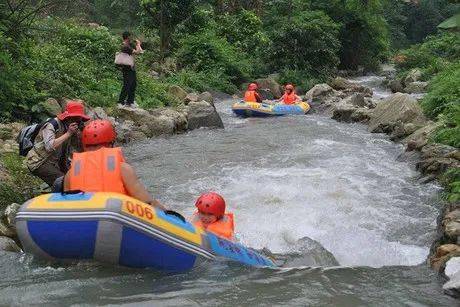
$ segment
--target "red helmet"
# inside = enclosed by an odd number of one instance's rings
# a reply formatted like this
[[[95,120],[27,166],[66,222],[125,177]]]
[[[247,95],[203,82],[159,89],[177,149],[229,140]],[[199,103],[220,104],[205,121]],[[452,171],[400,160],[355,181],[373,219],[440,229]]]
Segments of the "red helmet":
[[[82,140],[83,146],[110,143],[114,142],[116,137],[116,133],[112,124],[109,120],[102,120],[94,120],[88,123],[84,128],[82,134]]]
[[[294,86],[291,84],[287,84],[285,87],[286,90],[294,90]]]
[[[225,213],[225,207],[226,209],[225,201],[222,196],[218,194],[213,192],[209,192],[201,195],[197,200],[195,204],[199,212],[215,215],[216,217],[221,218]]]
[[[85,113],[84,106],[82,102],[78,101],[69,101],[66,105],[64,112],[61,113],[57,115],[58,119],[63,120],[64,120],[69,117],[78,117],[82,118],[82,120],[86,121],[90,119]]]
[[[254,91],[258,89],[258,87],[256,83],[250,83],[248,86],[248,90]]]

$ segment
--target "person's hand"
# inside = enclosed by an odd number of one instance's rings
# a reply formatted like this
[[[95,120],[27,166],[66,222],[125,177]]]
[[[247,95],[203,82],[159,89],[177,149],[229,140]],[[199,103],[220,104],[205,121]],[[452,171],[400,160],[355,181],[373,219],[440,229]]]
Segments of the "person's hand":
[[[67,131],[70,135],[74,135],[79,129],[79,127],[78,123],[74,122],[70,124],[67,130]]]
[[[141,41],[139,39],[135,39],[136,44],[139,45],[141,44]]]

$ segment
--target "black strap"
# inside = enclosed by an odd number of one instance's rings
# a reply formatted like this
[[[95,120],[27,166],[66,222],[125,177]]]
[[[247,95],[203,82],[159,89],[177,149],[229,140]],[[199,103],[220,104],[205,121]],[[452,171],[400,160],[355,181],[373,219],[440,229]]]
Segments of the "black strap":
[[[175,211],[171,210],[166,210],[164,211],[166,215],[172,215],[178,218],[184,223],[186,223],[186,219],[179,213]]]

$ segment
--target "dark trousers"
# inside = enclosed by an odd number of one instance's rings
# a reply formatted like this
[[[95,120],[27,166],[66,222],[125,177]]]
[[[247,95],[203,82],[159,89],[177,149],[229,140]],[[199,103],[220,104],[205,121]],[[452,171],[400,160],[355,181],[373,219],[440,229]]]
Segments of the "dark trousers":
[[[121,104],[125,104],[125,98],[126,100],[126,105],[130,105],[133,104],[134,100],[136,87],[137,83],[136,78],[136,74],[135,70],[130,68],[131,67],[124,67],[122,68],[123,78],[123,85],[119,98],[119,103]]]

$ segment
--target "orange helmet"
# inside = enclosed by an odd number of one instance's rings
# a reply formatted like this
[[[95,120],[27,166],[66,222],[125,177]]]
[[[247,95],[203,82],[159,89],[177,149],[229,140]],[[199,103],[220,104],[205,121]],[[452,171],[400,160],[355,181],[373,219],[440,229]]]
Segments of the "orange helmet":
[[[88,123],[84,128],[82,134],[82,141],[84,148],[88,145],[94,145],[110,143],[114,142],[116,137],[116,133],[112,124],[109,120],[102,120],[94,120]]]
[[[226,206],[225,201],[222,196],[218,194],[213,192],[209,192],[201,195],[197,200],[195,204],[199,212],[204,213],[211,214],[219,218],[221,218],[225,214],[225,210]]]
[[[287,84],[285,87],[286,90],[294,90],[294,86],[291,84]]]
[[[257,90],[258,88],[257,84],[255,83],[250,83],[248,86],[248,90],[253,91]]]

